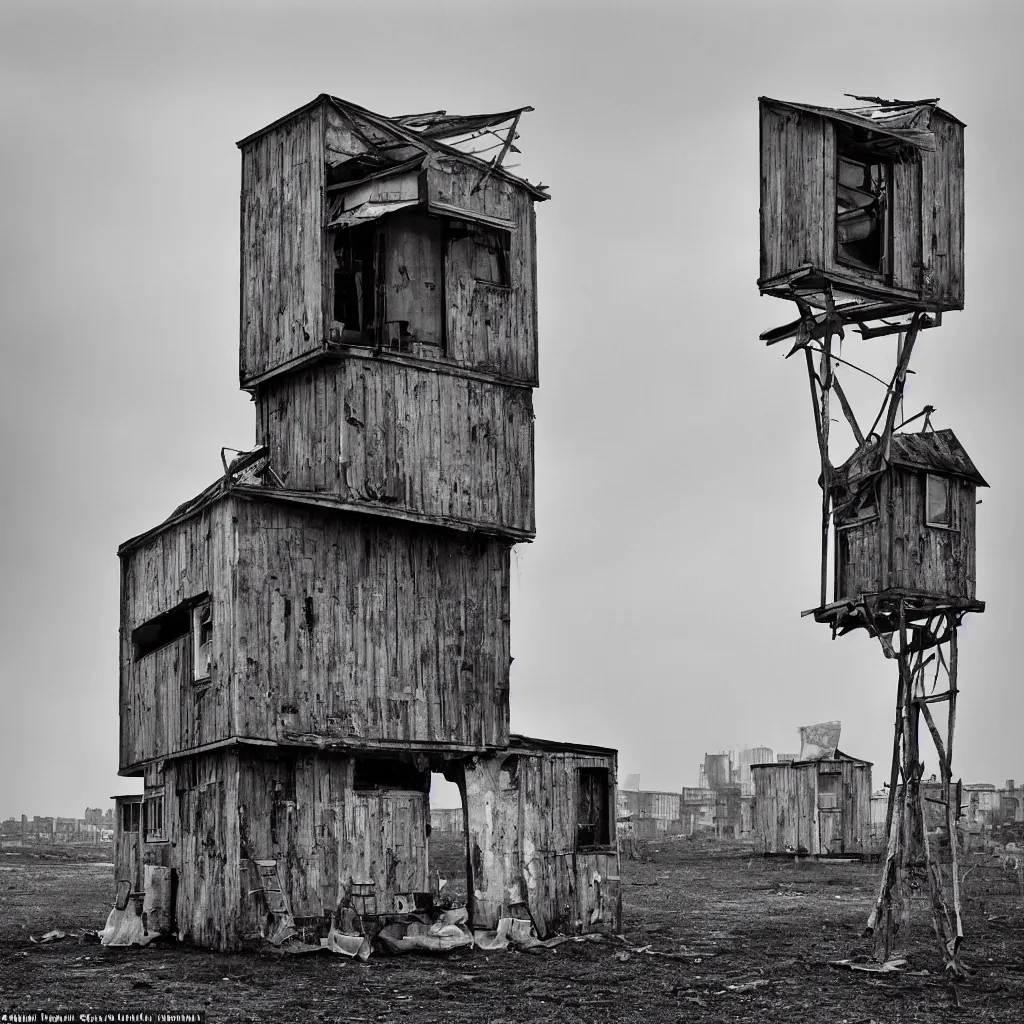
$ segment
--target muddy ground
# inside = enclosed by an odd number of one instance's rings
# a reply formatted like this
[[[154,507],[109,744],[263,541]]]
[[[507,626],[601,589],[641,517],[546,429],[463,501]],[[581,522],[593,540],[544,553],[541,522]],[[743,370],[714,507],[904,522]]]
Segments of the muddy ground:
[[[441,1022],[706,1022],[729,1021],[848,1024],[899,1021],[1024,1021],[1024,903],[1017,874],[1001,870],[994,859],[976,857],[966,877],[966,960],[974,974],[954,988],[944,977],[923,901],[915,908],[905,973],[873,976],[829,965],[868,951],[862,932],[879,865],[760,860],[736,844],[723,850],[707,842],[679,839],[652,845],[650,862],[622,861],[624,941],[576,942],[538,953],[455,952],[441,956],[373,957],[363,964],[327,954],[299,957],[273,952],[217,954],[172,944],[139,949],[108,949],[80,943],[76,935],[49,945],[33,945],[29,939],[55,927],[74,933],[103,926],[114,888],[110,864],[74,860],[75,852],[0,850],[0,1010],[204,1010],[210,1022],[392,1021]],[[460,863],[458,842],[434,835],[431,856],[454,876]]]

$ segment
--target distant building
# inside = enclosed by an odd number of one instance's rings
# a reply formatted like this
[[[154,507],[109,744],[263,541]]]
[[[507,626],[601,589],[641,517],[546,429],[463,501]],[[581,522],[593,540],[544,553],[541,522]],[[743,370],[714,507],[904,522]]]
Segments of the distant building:
[[[751,769],[752,764],[761,764],[771,762],[774,756],[770,748],[760,746],[751,748],[745,748],[737,751],[733,767],[733,777],[732,781],[740,784],[742,796],[747,797],[754,795]]]

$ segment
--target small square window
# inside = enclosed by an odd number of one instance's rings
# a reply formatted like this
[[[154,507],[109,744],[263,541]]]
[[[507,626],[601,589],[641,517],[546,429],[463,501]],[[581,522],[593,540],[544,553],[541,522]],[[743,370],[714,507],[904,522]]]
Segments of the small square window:
[[[138,833],[140,829],[140,824],[141,810],[142,806],[141,801],[125,802],[121,806],[121,829],[122,833]]]
[[[948,527],[952,525],[950,493],[950,482],[948,478],[932,474],[927,474],[926,481],[926,525]]]

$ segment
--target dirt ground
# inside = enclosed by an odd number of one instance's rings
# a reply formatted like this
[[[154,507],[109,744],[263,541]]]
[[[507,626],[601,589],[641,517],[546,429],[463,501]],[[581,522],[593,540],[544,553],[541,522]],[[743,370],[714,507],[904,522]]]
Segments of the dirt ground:
[[[907,946],[908,968],[900,974],[872,975],[832,966],[829,962],[869,952],[862,933],[879,868],[877,864],[795,862],[755,858],[742,845],[720,848],[706,841],[678,839],[652,844],[649,862],[622,861],[624,940],[574,941],[537,953],[455,952],[433,956],[373,957],[365,964],[326,954],[298,957],[265,949],[255,953],[217,954],[172,943],[140,949],[107,949],[78,941],[82,930],[102,927],[113,897],[112,867],[65,852],[0,850],[0,1010],[205,1011],[209,1022],[395,1021],[438,1022],[707,1022],[730,1021],[848,1024],[899,1021],[1021,1021],[1024,1017],[1024,900],[1016,873],[1002,871],[994,859],[975,857],[965,879],[965,960],[974,973],[954,988],[944,977],[923,900],[917,905]],[[431,856],[454,876],[461,861],[458,841],[434,835]],[[63,941],[37,946],[28,939],[55,927],[73,933]]]

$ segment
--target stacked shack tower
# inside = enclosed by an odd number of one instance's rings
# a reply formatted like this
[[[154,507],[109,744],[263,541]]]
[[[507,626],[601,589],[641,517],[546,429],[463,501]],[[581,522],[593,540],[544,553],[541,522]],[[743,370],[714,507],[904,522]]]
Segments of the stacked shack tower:
[[[160,525],[121,546],[120,773],[144,777],[145,797],[120,798],[116,875],[127,891],[161,893],[170,930],[201,944],[228,950],[258,931],[279,936],[290,921],[325,925],[346,902],[381,913],[420,903],[431,887],[428,854],[430,772],[445,773],[463,792],[471,923],[486,929],[525,904],[539,931],[611,929],[616,921],[615,751],[509,735],[509,591],[511,547],[535,536],[532,389],[538,384],[535,205],[548,195],[505,169],[523,109],[470,117],[435,114],[387,118],[325,94],[242,141],[240,383],[256,404],[257,448],[225,464],[224,476]]]
[[[958,689],[958,628],[965,614],[985,610],[975,593],[975,493],[985,482],[951,430],[933,430],[931,406],[905,418],[902,399],[911,356],[922,331],[940,325],[945,312],[964,308],[964,124],[929,100],[907,102],[855,96],[862,105],[842,110],[761,98],[761,241],[760,292],[794,301],[799,318],[761,336],[769,344],[791,342],[790,356],[800,351],[809,382],[821,470],[821,571],[819,605],[807,613],[840,635],[860,628],[877,638],[885,656],[899,664],[885,861],[878,899],[869,919],[879,957],[887,958],[909,918],[910,894],[920,886],[928,889],[934,925],[949,971],[960,972],[959,950],[963,938],[958,869],[957,821],[960,815],[960,784],[953,781],[951,764]],[[881,403],[860,416],[839,381],[858,371],[857,348],[883,336],[897,338],[895,369],[889,381],[881,380]],[[933,740],[942,784],[944,836],[928,835],[922,805],[922,722]],[[855,449],[840,465],[833,463],[830,430],[833,415],[846,418]],[[839,352],[839,342],[853,333],[862,339]]]

